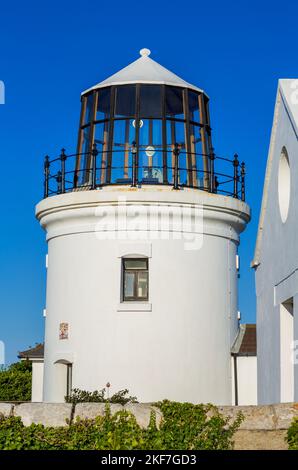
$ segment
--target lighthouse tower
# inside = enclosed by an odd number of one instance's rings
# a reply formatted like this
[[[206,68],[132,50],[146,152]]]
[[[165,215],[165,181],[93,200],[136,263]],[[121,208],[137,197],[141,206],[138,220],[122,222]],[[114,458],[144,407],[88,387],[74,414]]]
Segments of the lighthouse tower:
[[[36,206],[36,216],[47,233],[48,259],[45,338],[44,401],[61,402],[72,387],[92,391],[111,383],[110,394],[125,388],[141,402],[150,402],[166,398],[170,400],[227,404],[232,402],[231,348],[238,331],[237,306],[237,249],[240,235],[250,218],[249,208],[245,202],[245,169],[236,155],[230,159],[218,156],[212,147],[208,97],[203,90],[188,83],[151,59],[149,49],[142,49],[138,59],[117,73],[82,93],[77,152],[71,156],[64,149],[58,157],[45,159],[44,199]]]

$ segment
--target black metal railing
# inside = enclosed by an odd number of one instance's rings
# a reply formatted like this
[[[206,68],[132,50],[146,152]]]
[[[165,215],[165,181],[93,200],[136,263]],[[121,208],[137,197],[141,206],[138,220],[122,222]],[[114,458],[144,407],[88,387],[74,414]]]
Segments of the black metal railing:
[[[129,149],[130,158],[126,157],[126,164],[114,166],[117,152],[121,153],[119,160],[123,160],[124,150],[113,150],[113,159],[107,158],[108,151],[100,151],[94,146],[91,152],[66,155],[64,148],[58,157],[50,160],[49,155],[44,158],[44,198],[51,196],[79,190],[93,190],[108,185],[128,185],[135,187],[147,184],[172,186],[176,191],[185,187],[203,190],[212,193],[221,194],[245,201],[245,162],[240,163],[236,153],[233,159],[216,156],[212,150],[211,155],[194,154],[184,151],[180,144],[176,144],[170,149],[159,149],[159,153],[166,154],[166,165],[164,159],[161,165],[140,165],[138,151],[134,142]],[[186,163],[187,158],[194,158],[196,162],[207,158],[208,164],[208,169],[190,168],[186,165],[181,167],[182,158]],[[78,163],[83,159],[87,163],[82,166]],[[109,164],[110,160],[113,160],[113,164]]]

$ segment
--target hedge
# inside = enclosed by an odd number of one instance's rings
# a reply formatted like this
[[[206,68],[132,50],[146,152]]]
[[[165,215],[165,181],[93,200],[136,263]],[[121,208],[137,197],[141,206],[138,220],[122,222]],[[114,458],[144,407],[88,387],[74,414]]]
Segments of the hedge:
[[[298,419],[296,416],[292,422],[292,423],[287,433],[287,441],[290,450],[298,450]]]
[[[165,401],[156,404],[164,416],[158,430],[154,413],[151,414],[150,424],[147,429],[143,429],[138,425],[134,415],[127,410],[123,410],[111,415],[109,404],[106,404],[105,414],[91,420],[78,419],[66,426],[56,428],[35,424],[25,427],[19,417],[0,418],[0,450],[138,450],[201,450],[205,449],[220,450],[233,449],[233,435],[239,427],[243,417],[239,414],[232,424],[229,418],[223,417],[213,405],[195,405],[187,403],[180,403]]]
[[[0,369],[0,401],[30,401],[31,399],[32,368],[32,364],[28,361],[20,361],[22,362],[15,363],[11,365],[7,368]]]

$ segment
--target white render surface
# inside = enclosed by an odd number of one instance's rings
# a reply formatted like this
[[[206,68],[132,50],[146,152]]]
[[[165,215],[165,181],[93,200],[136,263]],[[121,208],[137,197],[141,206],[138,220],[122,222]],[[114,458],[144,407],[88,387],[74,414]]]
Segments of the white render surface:
[[[258,385],[258,398],[259,404],[275,403],[285,400],[290,394],[284,390],[289,380],[289,374],[294,374],[294,400],[298,401],[298,364],[294,365],[291,358],[292,348],[297,348],[293,341],[298,339],[298,245],[297,241],[298,213],[298,96],[298,80],[279,80],[264,187],[262,206],[259,224],[259,228],[253,264],[256,270],[257,315]],[[290,300],[293,304],[293,333],[292,338],[285,338],[284,332],[288,336],[288,328],[282,324],[281,307]],[[285,149],[288,156],[290,171],[290,188],[279,185],[279,178],[284,178],[285,174],[280,174],[280,158]],[[284,197],[288,196],[289,188],[290,192],[288,212],[284,210]],[[281,214],[280,207],[281,200],[283,205]],[[284,362],[286,356],[288,367]],[[285,191],[284,195],[279,193]]]
[[[232,376],[230,350],[237,332],[237,286],[236,253],[240,233],[249,221],[249,206],[236,199],[189,189],[176,191],[169,187],[126,188],[110,186],[100,190],[74,192],[45,199],[36,206],[36,215],[47,233],[48,257],[45,346],[44,401],[53,402],[64,401],[65,382],[61,385],[57,365],[73,362],[72,387],[91,391],[102,388],[110,381],[110,394],[125,388],[141,402],[152,402],[166,398],[179,401],[205,402],[224,405],[232,403]],[[149,308],[118,309],[121,302],[121,256],[146,256],[149,260]],[[203,224],[180,227],[169,215],[169,209],[174,215],[191,209],[195,211],[203,211]],[[113,227],[115,210],[119,210],[119,201],[133,220],[133,213],[137,220],[137,229],[125,224],[124,210],[119,211],[118,227]],[[59,340],[59,325],[62,321],[69,323],[69,339]],[[193,251],[189,237],[196,235],[202,243]],[[150,224],[146,218],[150,210]]]
[[[32,361],[32,382],[31,401],[34,402],[42,402],[43,400],[43,381],[44,365],[43,360],[36,360]]]
[[[257,405],[257,356],[237,356],[237,367],[238,401],[238,406],[247,405]],[[233,384],[234,382],[234,358],[232,358],[232,370]],[[235,390],[233,386],[232,403],[235,404]]]

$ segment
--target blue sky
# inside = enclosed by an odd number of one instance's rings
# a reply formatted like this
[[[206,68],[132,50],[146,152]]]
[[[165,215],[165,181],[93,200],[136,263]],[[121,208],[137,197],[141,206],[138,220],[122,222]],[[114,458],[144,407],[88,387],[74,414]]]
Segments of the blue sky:
[[[211,99],[211,117],[215,150],[220,155],[233,155],[236,151],[247,164],[247,200],[252,208],[253,219],[241,240],[240,308],[243,322],[255,321],[254,273],[249,267],[253,254],[278,78],[298,78],[298,71],[296,38],[298,6],[287,0],[283,2],[252,0],[245,2],[152,0],[148,2],[134,1],[63,1],[39,2],[25,1],[2,2],[0,14],[1,21],[0,36],[1,51],[0,64],[0,78],[6,85],[6,104],[0,105],[1,217],[0,340],[6,341],[6,362],[15,361],[17,352],[43,339],[43,311],[45,300],[45,261],[46,247],[44,234],[34,217],[34,205],[42,198],[42,167],[44,154],[57,155],[63,146],[69,151],[75,151],[80,105],[80,92],[105,78],[139,57],[139,48],[148,47],[152,52],[151,57],[186,80],[206,90]]]

